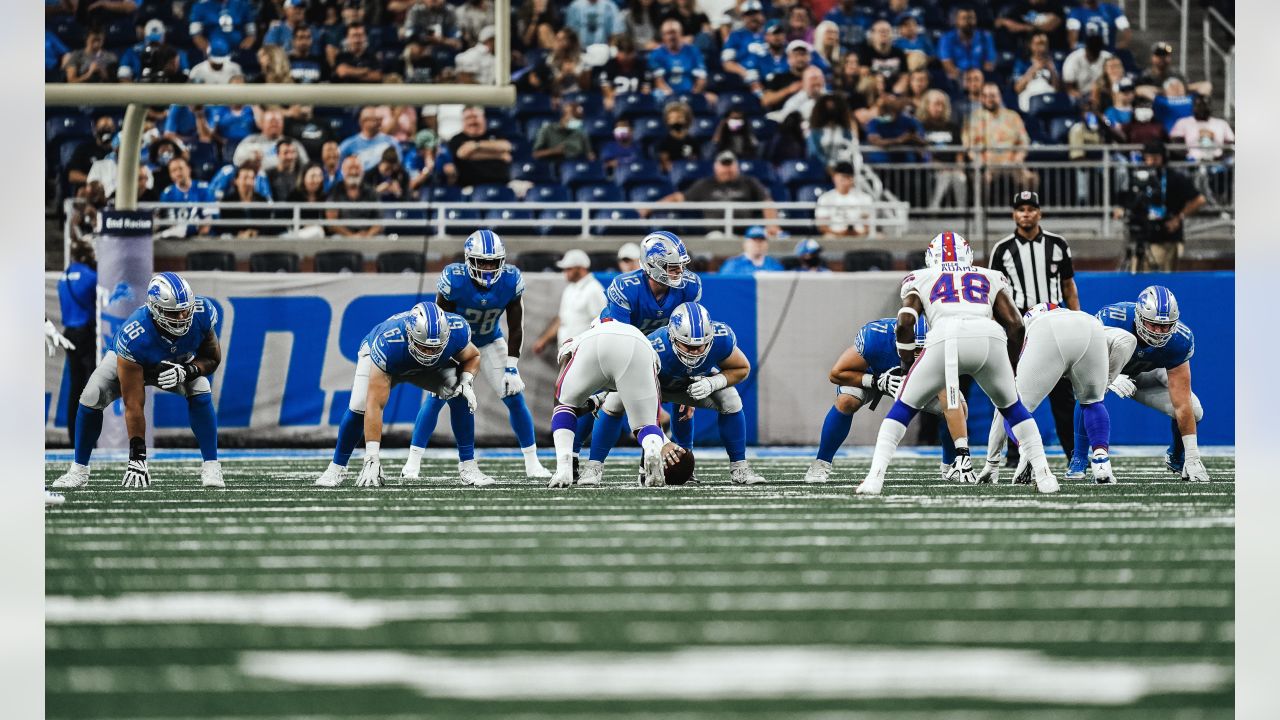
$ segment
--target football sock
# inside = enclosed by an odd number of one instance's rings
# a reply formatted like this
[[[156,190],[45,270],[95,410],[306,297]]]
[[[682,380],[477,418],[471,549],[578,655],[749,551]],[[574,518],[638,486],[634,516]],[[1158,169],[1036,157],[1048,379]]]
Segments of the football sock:
[[[1090,450],[1102,449],[1109,451],[1110,425],[1110,419],[1109,414],[1103,402],[1079,405],[1082,414],[1088,439],[1088,446]]]
[[[1184,449],[1185,458],[1192,459],[1199,459],[1200,455],[1198,448],[1198,441],[1196,433],[1179,437]]]
[[[595,419],[595,425],[592,433],[589,459],[593,461],[604,462],[617,441],[624,422],[625,416],[614,416],[602,411]]]
[[[665,438],[660,428],[656,425],[646,425],[637,430],[637,438],[643,450],[647,454],[660,452],[664,444]]]
[[[450,422],[457,447],[459,460],[463,462],[474,459],[475,453],[475,416],[469,409],[466,398],[459,396],[447,401],[450,408]]]
[[[416,468],[420,467],[421,460],[424,454],[425,449],[424,447],[411,445],[408,452],[408,458],[405,466]]]
[[[191,428],[195,436],[204,462],[217,461],[218,428],[211,393],[201,393],[187,398],[189,410],[189,419]]]
[[[426,400],[421,407],[417,415],[410,444],[414,447],[424,448],[428,446],[429,441],[435,430],[440,412],[445,406],[446,402],[433,394],[428,394]]]
[[[894,453],[905,434],[907,427],[900,421],[891,416],[883,421],[878,432],[876,444],[868,477],[877,476],[883,476]]]
[[[355,447],[363,436],[364,413],[347,409],[339,425],[338,436],[332,463],[345,468],[348,464]]]
[[[681,447],[687,449],[692,448],[694,429],[694,421],[692,417],[686,420],[680,419],[675,404],[671,409],[671,440]]]
[[[100,436],[103,422],[103,412],[80,404],[78,408],[77,416],[74,458],[76,464],[87,466]]]
[[[1183,458],[1185,455],[1185,445],[1176,420],[1175,418],[1171,423],[1172,429],[1172,451],[1174,458]]]
[[[531,448],[536,442],[532,415],[522,392],[512,396],[503,398],[502,401],[507,407],[509,415],[509,420],[521,448]]]
[[[823,423],[821,431],[819,448],[816,459],[831,463],[835,453],[847,438],[851,428],[853,414],[843,414],[833,405],[829,410]]]
[[[551,424],[553,442],[556,454],[557,472],[572,466],[572,448],[576,432],[577,418],[575,410],[567,405],[559,405],[554,409]]]
[[[1033,469],[1038,473],[1045,473],[1049,470],[1041,437],[1035,421],[1029,417],[1013,425],[1013,432],[1019,441],[1020,451],[1024,459],[1032,465]]]
[[[575,456],[579,455],[583,447],[588,436],[592,433],[592,429],[595,421],[595,416],[589,413],[585,413],[578,418],[573,447],[573,452]]]
[[[1074,413],[1074,433],[1075,437],[1072,458],[1076,463],[1087,461],[1090,439],[1093,435],[1089,431],[1088,423],[1082,406],[1077,403]]]
[[[745,461],[746,441],[746,420],[744,411],[738,410],[737,412],[718,415],[718,427],[722,441],[731,462]]]

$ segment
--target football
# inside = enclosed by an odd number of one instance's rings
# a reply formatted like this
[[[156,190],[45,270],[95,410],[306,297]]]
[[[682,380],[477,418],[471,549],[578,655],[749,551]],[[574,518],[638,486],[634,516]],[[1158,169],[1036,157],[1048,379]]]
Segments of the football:
[[[695,464],[694,454],[689,450],[683,450],[674,463],[668,463],[665,468],[665,477],[667,485],[684,485],[694,476]]]

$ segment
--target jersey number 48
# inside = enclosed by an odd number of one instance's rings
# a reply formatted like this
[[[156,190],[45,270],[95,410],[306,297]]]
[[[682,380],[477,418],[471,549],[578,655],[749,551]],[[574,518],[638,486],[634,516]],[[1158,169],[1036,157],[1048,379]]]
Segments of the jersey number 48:
[[[960,288],[958,292],[954,273],[942,273],[931,290],[929,301],[933,302],[953,303],[963,301],[978,304],[987,304],[989,299],[990,285],[990,280],[980,273],[965,273],[960,279]]]

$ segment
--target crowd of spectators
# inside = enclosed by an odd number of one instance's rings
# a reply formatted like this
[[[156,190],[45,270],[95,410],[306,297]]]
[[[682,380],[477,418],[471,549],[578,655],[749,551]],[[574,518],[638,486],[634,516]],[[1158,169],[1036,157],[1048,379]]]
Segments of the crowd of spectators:
[[[1213,114],[1208,82],[1189,82],[1174,70],[1174,47],[1156,42],[1144,65],[1134,53],[1130,23],[1118,6],[1097,0],[1013,0],[989,3],[948,0],[629,0],[517,0],[513,7],[512,67],[519,100],[512,110],[456,106],[332,108],[303,106],[176,106],[149,109],[144,137],[145,195],[171,201],[332,200],[391,203],[405,200],[530,197],[546,200],[815,200],[821,216],[814,221],[830,237],[864,234],[867,224],[845,216],[870,202],[863,176],[870,165],[934,163],[924,195],[886,180],[885,187],[918,206],[963,205],[976,189],[952,163],[974,159],[993,166],[986,182],[1035,189],[1037,173],[1018,166],[1036,146],[1170,140],[1196,146],[1189,159],[1218,162],[1233,137],[1230,125]],[[338,83],[492,83],[495,69],[492,0],[215,0],[164,2],[47,0],[46,71],[49,82]],[[114,194],[119,115],[106,108],[81,118],[50,117],[50,157],[64,198],[96,180],[107,198]],[[195,223],[184,231],[245,234],[245,229]],[[329,231],[371,235],[382,228],[370,225]],[[512,194],[475,191],[505,186]]]

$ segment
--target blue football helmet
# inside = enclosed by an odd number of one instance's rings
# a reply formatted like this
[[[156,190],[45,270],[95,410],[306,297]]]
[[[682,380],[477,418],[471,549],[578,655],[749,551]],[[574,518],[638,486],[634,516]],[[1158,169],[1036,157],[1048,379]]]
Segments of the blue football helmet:
[[[973,262],[973,251],[968,241],[960,234],[949,231],[945,231],[935,236],[930,242],[926,252],[926,267],[931,268],[937,267],[944,263],[957,263],[963,266],[971,266]]]
[[[164,272],[156,275],[150,280],[147,291],[146,304],[153,320],[158,327],[174,336],[184,336],[190,329],[194,320],[195,296],[186,280],[175,273]]]
[[[499,236],[491,230],[483,229],[474,232],[465,240],[463,250],[465,263],[472,280],[486,288],[492,287],[497,281],[501,274],[506,255],[505,247]]]
[[[1135,310],[1135,332],[1144,342],[1153,347],[1161,347],[1168,343],[1175,331],[1180,315],[1177,300],[1169,289],[1163,286],[1153,285],[1143,290],[1138,297]]]
[[[1033,321],[1041,316],[1063,307],[1057,304],[1047,302],[1037,304],[1026,311],[1023,316],[1024,327],[1028,327]]]
[[[695,302],[686,302],[677,307],[671,314],[668,325],[668,333],[671,340],[673,350],[682,363],[691,368],[696,368],[705,360],[714,342],[714,331],[709,313],[704,306]]]
[[[438,361],[448,343],[450,334],[449,323],[444,311],[436,303],[423,302],[415,305],[406,321],[406,334],[408,338],[408,349],[411,356],[423,365],[431,365]]]
[[[674,233],[663,231],[654,231],[646,236],[641,242],[641,266],[649,277],[655,281],[673,288],[682,288],[687,282],[684,270],[691,261],[684,244]]]

